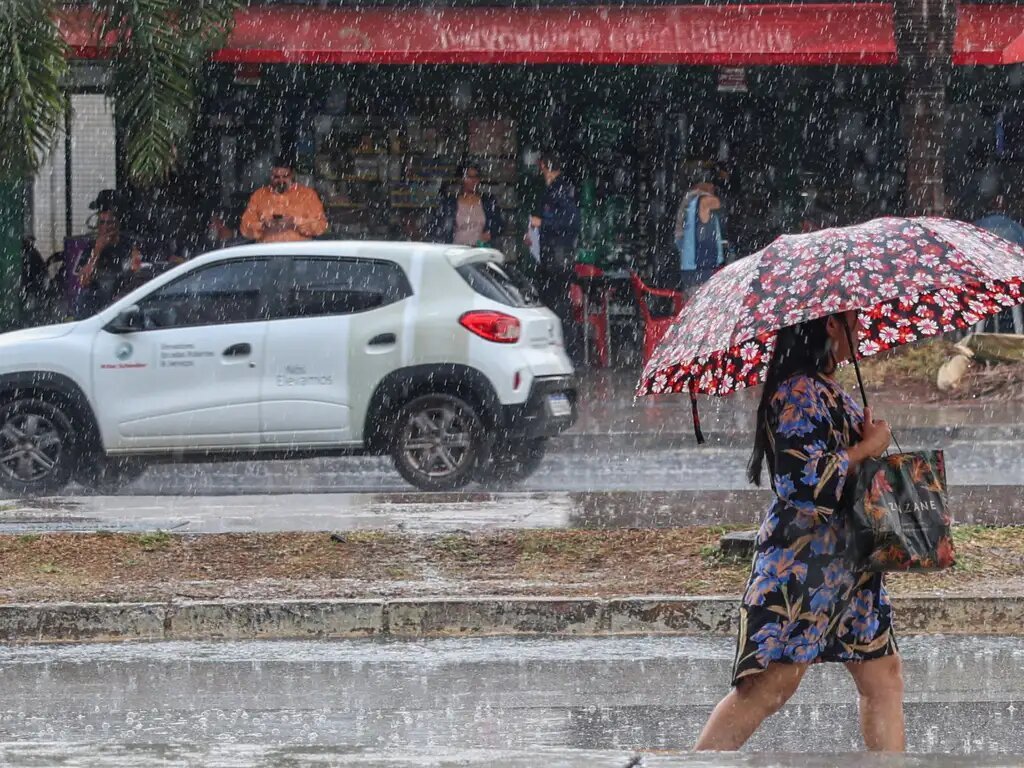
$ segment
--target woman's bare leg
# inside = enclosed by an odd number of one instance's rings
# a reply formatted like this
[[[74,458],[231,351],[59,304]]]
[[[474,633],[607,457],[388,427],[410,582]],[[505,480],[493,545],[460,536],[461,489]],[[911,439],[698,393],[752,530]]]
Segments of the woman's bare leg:
[[[846,665],[856,684],[859,695],[860,722],[864,741],[867,749],[872,751],[905,752],[905,727],[904,723],[902,661],[898,653],[877,659],[861,662],[851,662]]]
[[[714,709],[695,746],[696,751],[735,751],[745,743],[765,719],[779,710],[796,691],[806,670],[806,665],[771,663],[764,672],[741,679],[738,684]]]

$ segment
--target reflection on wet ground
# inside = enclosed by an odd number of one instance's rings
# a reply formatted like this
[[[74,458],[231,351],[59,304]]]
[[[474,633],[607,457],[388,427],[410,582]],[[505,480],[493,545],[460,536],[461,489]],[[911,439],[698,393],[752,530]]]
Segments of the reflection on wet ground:
[[[115,531],[160,530],[188,532],[338,531],[360,529],[385,529],[415,533],[508,528],[663,528],[698,525],[757,524],[767,505],[770,493],[763,490],[539,492],[393,493],[322,493],[181,497],[169,496],[127,496],[48,499],[41,504],[31,500],[0,502],[0,533],[28,533],[46,531]],[[1024,486],[955,486],[949,493],[949,505],[958,523],[985,524],[1024,524]]]
[[[269,747],[257,745],[223,744],[208,746],[181,745],[128,745],[87,743],[71,745],[0,744],[0,763],[9,768],[35,768],[60,765],[64,768],[531,768],[963,768],[1020,768],[1022,757],[987,755],[983,756],[834,754],[821,755],[776,753],[766,754],[649,754],[624,751],[592,751],[538,748],[527,750],[469,750],[440,747],[425,754],[395,754],[355,748],[309,747]]]
[[[498,750],[568,749],[610,751],[685,751],[715,702],[727,689],[733,644],[726,638],[606,638],[602,639],[492,639],[391,642],[164,644],[12,648],[0,663],[0,741],[230,744],[329,746],[397,755],[428,755],[453,749]],[[1024,752],[1024,638],[929,637],[904,639],[910,751],[967,755]],[[830,665],[813,668],[795,698],[752,739],[749,752],[841,752],[861,749],[854,689],[843,667]]]
[[[534,491],[576,491],[631,490],[635,491],[680,490],[744,490],[750,488],[744,476],[750,446],[729,449],[711,447],[635,451],[624,445],[615,449],[562,451],[550,453],[536,474],[516,489]],[[250,493],[409,491],[386,459],[370,457],[345,457],[304,460],[155,466],[126,490],[132,494],[197,495]],[[1024,442],[1008,441],[955,442],[945,447],[950,485],[1001,485],[1021,483],[1024,478]]]

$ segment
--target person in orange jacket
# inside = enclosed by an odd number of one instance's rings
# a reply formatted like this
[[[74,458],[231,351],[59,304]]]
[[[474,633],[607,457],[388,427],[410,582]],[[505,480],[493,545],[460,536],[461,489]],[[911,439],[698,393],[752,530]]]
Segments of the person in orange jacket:
[[[279,158],[274,161],[271,173],[270,184],[257,190],[252,194],[241,221],[241,234],[248,239],[266,243],[302,241],[321,235],[327,230],[327,222],[322,203],[316,191],[295,181],[292,164],[283,158]]]

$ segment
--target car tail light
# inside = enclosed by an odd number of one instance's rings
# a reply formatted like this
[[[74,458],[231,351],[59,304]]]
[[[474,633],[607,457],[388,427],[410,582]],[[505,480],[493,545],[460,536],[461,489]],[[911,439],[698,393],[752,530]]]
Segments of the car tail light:
[[[507,314],[495,311],[480,310],[467,312],[460,317],[460,325],[481,338],[495,343],[510,344],[515,343],[520,339],[521,326],[518,318]]]

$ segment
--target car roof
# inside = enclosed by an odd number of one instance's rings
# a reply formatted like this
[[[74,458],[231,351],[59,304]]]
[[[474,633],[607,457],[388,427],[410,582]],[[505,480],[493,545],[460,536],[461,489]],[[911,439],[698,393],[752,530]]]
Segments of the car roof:
[[[505,257],[498,251],[493,249],[430,243],[379,241],[310,240],[310,241],[244,245],[231,247],[211,252],[198,257],[189,262],[193,266],[229,259],[259,256],[267,257],[322,256],[346,256],[352,258],[369,258],[385,260],[407,265],[415,258],[431,260],[446,260],[454,266],[475,262],[503,261]]]

